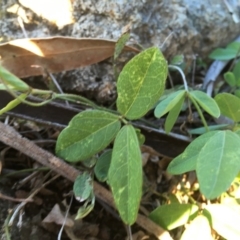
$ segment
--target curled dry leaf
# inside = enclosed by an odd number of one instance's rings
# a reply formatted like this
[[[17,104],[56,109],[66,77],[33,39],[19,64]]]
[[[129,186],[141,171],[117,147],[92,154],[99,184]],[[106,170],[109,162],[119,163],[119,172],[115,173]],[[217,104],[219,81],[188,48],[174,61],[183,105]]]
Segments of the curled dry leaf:
[[[93,64],[105,60],[113,55],[116,41],[113,41],[101,39],[88,39],[84,38],[80,39],[67,37],[62,37],[58,36],[58,37],[28,39],[20,39],[11,41],[0,45],[0,63],[11,72],[20,78],[32,76],[42,75],[45,69],[49,72],[54,73],[73,69]],[[125,45],[124,50],[129,51],[139,52],[139,50]]]

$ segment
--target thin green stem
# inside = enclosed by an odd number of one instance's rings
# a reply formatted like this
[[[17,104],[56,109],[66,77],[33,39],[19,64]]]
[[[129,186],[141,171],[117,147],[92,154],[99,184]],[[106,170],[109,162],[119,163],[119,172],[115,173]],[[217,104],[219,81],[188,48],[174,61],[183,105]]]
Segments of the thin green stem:
[[[54,98],[56,98],[69,101],[76,102],[80,102],[80,103],[91,107],[97,109],[100,107],[98,106],[93,102],[79,95],[72,94],[68,94],[64,93],[65,94],[58,93],[54,93]]]

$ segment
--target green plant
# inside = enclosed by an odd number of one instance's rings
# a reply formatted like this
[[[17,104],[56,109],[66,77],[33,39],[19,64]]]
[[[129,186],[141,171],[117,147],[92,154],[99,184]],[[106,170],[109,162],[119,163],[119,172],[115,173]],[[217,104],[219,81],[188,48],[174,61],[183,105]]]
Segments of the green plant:
[[[171,131],[181,111],[184,102],[188,103],[189,108],[191,103],[196,109],[203,123],[206,132],[192,141],[182,154],[172,160],[168,167],[168,172],[172,174],[181,174],[196,170],[200,190],[208,200],[215,199],[219,197],[223,197],[230,186],[239,187],[239,174],[240,139],[238,122],[240,122],[240,99],[230,94],[224,93],[218,94],[214,99],[208,96],[203,91],[189,90],[183,72],[178,66],[168,65],[173,69],[178,70],[182,76],[184,84],[184,90],[175,91],[159,102],[159,100],[163,93],[167,74],[167,63],[158,48],[154,47],[143,51],[127,63],[118,77],[117,86],[118,97],[117,102],[117,111],[99,107],[88,100],[74,95],[64,94],[58,94],[48,91],[32,89],[25,83],[1,67],[0,72],[0,77],[2,81],[0,88],[8,91],[16,98],[3,109],[1,113],[9,110],[22,102],[32,104],[26,99],[29,94],[44,95],[49,97],[37,106],[57,98],[68,100],[78,100],[95,109],[84,111],[76,115],[59,135],[56,146],[56,154],[66,160],[73,163],[80,162],[88,166],[88,170],[84,171],[76,180],[74,184],[74,192],[77,199],[85,202],[78,212],[77,218],[81,218],[87,215],[94,206],[95,199],[93,191],[93,179],[94,175],[101,181],[105,181],[109,184],[113,194],[116,206],[124,223],[131,226],[136,220],[142,194],[143,173],[140,147],[144,140],[143,135],[132,125],[132,121],[140,119],[150,110],[154,109],[154,114],[158,118],[168,114],[165,123],[166,133]],[[174,196],[168,196],[169,204],[165,204],[155,209],[149,216],[154,221],[166,229],[170,230],[191,221],[191,229],[196,229],[199,223],[205,224],[204,231],[211,237],[210,222],[213,228],[223,236],[229,238],[230,234],[240,236],[234,221],[238,222],[240,217],[227,206],[220,204],[210,204],[204,208],[200,203],[189,197],[189,203],[182,204]],[[218,130],[210,131],[204,116],[204,111],[216,118],[222,114],[233,120],[234,124],[231,130]],[[229,217],[218,224],[222,212],[226,213]],[[185,230],[182,239],[188,239],[189,230]],[[114,144],[112,150],[103,151],[112,143]],[[93,157],[99,153],[101,153],[97,160]],[[228,49],[235,49],[232,44]],[[229,231],[228,224],[233,227]]]
[[[167,65],[166,61],[158,49],[154,47],[146,50],[141,53],[128,62],[119,76],[117,83],[118,98],[117,99],[117,110],[116,114],[105,111],[95,110],[88,110],[78,114],[72,119],[67,128],[62,131],[58,138],[56,149],[57,155],[70,162],[74,162],[86,160],[95,154],[103,150],[114,140],[113,148],[111,156],[110,166],[107,166],[108,172],[105,171],[107,181],[111,187],[115,202],[122,219],[126,224],[131,225],[135,222],[137,215],[142,193],[142,165],[140,147],[139,136],[129,120],[136,120],[142,117],[151,109],[161,96],[163,92],[167,75]],[[100,175],[99,170],[99,163],[95,168],[96,176]],[[121,127],[122,123],[125,126]]]

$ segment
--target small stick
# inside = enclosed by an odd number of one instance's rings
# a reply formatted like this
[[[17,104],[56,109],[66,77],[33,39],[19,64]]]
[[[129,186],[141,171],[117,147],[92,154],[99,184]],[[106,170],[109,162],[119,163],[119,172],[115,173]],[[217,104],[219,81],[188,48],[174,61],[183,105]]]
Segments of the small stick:
[[[13,128],[0,122],[0,141],[13,148],[16,149],[47,167],[51,168],[51,169],[69,180],[73,182],[76,178],[81,172],[69,165],[65,162],[59,158],[39,147],[31,141],[23,137]],[[145,216],[138,214],[136,222],[137,224],[150,233],[155,235],[158,239],[163,240],[172,240],[171,236],[170,236],[169,232],[163,229],[155,223]],[[98,183],[94,180],[94,191],[95,195],[110,206],[115,207],[112,195],[111,193]]]

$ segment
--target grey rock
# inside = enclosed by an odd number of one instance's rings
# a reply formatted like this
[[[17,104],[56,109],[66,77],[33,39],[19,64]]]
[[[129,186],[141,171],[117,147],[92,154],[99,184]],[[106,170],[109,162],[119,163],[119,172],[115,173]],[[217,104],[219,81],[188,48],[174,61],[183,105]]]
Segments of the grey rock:
[[[76,37],[87,37],[113,39],[117,39],[121,35],[122,29],[127,25],[131,25],[131,37],[130,42],[134,43],[138,43],[145,47],[149,47],[154,45],[160,47],[168,61],[174,56],[178,54],[183,54],[186,60],[191,62],[197,55],[206,60],[208,55],[215,47],[224,46],[236,38],[240,33],[240,23],[236,23],[224,1],[216,0],[134,0],[130,1],[124,0],[75,0],[73,3],[73,14],[75,22],[60,30],[47,22],[47,21],[35,16],[29,9],[25,9],[27,18],[31,20],[31,24],[25,24],[25,28],[29,37],[40,37],[56,35],[64,35]],[[78,69],[70,72],[57,75],[57,78],[64,89],[69,90],[77,90],[81,93],[84,92],[101,102],[110,101],[115,95],[114,78],[113,71],[110,71],[111,65],[106,63]],[[7,14],[5,18],[0,16],[0,35],[4,41],[25,37],[20,27],[16,17],[12,14]],[[239,15],[240,4],[240,0],[235,0],[234,8]],[[0,3],[5,3],[1,9],[5,9],[11,5],[8,1],[1,1]],[[109,89],[110,95],[106,97],[103,93],[101,89]],[[233,1],[225,0],[229,3]]]
[[[128,1],[124,0],[108,1],[99,0],[95,1],[89,0],[78,0],[74,2],[74,14],[76,21],[73,25],[72,32],[72,36],[96,37],[116,39],[120,36],[122,27],[130,23],[132,26],[132,39],[146,47],[154,45],[159,46],[162,50],[167,59],[179,53],[189,57],[197,54],[204,58],[208,55],[211,50],[219,46],[224,46],[235,38],[240,34],[240,23],[235,23],[228,9],[223,1],[215,0],[204,0],[200,1],[192,0],[173,0],[169,1],[165,0],[136,0]]]

